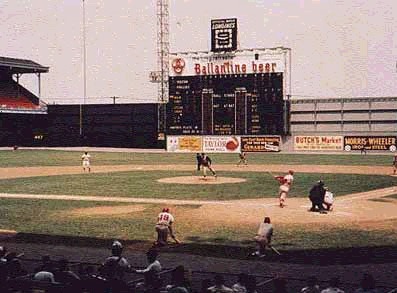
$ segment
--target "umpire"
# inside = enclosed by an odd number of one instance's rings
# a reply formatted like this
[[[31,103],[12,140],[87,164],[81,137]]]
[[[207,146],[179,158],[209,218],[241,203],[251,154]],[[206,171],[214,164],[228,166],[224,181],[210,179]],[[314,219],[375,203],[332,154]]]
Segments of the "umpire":
[[[309,194],[309,198],[312,204],[312,206],[310,209],[311,212],[318,211],[324,211],[323,202],[324,202],[324,198],[326,191],[324,187],[324,182],[320,179],[310,190]]]

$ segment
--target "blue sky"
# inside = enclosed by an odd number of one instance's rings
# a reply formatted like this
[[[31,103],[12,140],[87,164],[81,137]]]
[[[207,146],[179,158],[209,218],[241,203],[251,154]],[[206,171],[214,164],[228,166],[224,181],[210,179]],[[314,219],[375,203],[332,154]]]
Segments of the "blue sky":
[[[239,48],[288,47],[292,49],[292,95],[321,97],[378,96],[397,96],[397,0],[306,1],[302,0],[271,1],[267,0],[170,0],[170,44],[172,52],[185,51],[204,51],[210,49],[210,19],[234,17],[238,19]],[[112,102],[105,97],[117,96],[122,97],[119,102],[157,101],[157,87],[149,82],[149,72],[156,69],[156,0],[86,0],[87,68],[87,94],[89,103]],[[0,5],[0,56],[31,59],[50,68],[50,72],[42,76],[42,97],[46,102],[67,103],[83,101],[82,22],[82,0],[1,0]],[[32,91],[37,92],[36,76],[25,75],[21,81]]]

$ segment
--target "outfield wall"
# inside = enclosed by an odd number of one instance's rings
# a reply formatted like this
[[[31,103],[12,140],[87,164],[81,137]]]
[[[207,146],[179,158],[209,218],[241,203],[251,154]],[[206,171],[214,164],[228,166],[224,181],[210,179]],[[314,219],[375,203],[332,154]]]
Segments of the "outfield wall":
[[[91,105],[48,105],[48,112],[44,114],[12,114],[0,113],[0,146],[11,146],[15,145],[24,146],[78,146],[111,147],[150,148],[161,148],[165,146],[159,144],[157,127],[158,123],[158,104],[101,104]]]

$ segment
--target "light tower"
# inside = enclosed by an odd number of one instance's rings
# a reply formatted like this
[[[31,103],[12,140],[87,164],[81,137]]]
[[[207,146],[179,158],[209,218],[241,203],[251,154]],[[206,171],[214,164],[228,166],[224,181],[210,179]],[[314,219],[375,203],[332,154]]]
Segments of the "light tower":
[[[166,110],[166,103],[168,103],[169,97],[169,80],[168,82],[169,74],[169,0],[157,0],[157,51],[158,71],[159,75],[158,92],[158,133],[163,136],[165,132]],[[158,138],[160,139],[164,139],[164,136]]]

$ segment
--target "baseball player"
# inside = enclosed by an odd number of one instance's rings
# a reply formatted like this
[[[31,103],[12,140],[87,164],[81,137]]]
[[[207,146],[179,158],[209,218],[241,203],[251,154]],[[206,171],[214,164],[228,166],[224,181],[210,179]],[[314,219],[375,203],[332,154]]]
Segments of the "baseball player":
[[[180,243],[180,242],[175,236],[172,227],[173,221],[174,223],[174,218],[172,214],[170,212],[169,208],[163,208],[162,210],[159,214],[157,219],[157,223],[155,227],[155,229],[157,233],[157,240],[154,245],[163,246],[164,246],[168,244],[167,239],[168,241],[168,234],[170,234],[171,238],[173,238],[176,243]]]
[[[239,160],[237,164],[237,166],[240,166],[240,164],[244,164],[244,166],[248,166],[247,165],[246,153],[242,151],[242,152],[239,153]]]
[[[294,172],[293,170],[289,170],[287,175],[284,176],[284,178],[287,182],[290,188],[291,188],[294,180]]]
[[[294,171],[293,170],[289,170],[287,175],[283,176],[274,176],[275,179],[278,180],[280,185],[279,190],[279,205],[282,209],[285,205],[285,201],[288,195],[290,189],[293,183],[294,180],[293,173],[294,175]]]
[[[329,211],[331,211],[333,210],[334,196],[332,192],[330,192],[328,187],[324,187],[324,188],[326,191],[324,197],[323,206],[325,206],[325,209]]]
[[[393,160],[393,175],[395,175],[397,170],[397,154],[395,154]]]
[[[203,170],[203,177],[206,178],[207,169],[209,169],[212,173],[215,178],[217,177],[215,170],[211,167],[212,162],[209,156],[208,156],[204,153],[202,153],[201,156],[201,166]]]
[[[81,158],[82,160],[83,171],[85,172],[87,167],[88,172],[92,171],[91,170],[90,165],[90,158],[91,158],[90,154],[87,153],[89,152],[85,152],[82,156]]]
[[[258,246],[258,250],[251,255],[255,256],[264,257],[265,253],[266,247],[270,247],[271,240],[273,233],[273,227],[272,225],[269,217],[265,217],[263,223],[261,223],[258,229],[257,234],[254,238]]]
[[[202,157],[200,153],[196,153],[197,168],[197,171],[200,171],[200,169]]]

